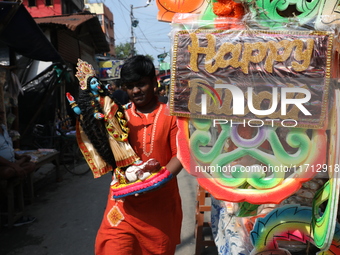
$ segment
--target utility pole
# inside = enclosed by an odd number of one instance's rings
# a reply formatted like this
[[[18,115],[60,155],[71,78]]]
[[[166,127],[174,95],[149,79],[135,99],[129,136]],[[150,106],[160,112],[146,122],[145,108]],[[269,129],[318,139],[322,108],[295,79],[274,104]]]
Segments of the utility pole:
[[[133,5],[129,6],[131,7],[130,12],[131,28],[130,46],[130,58],[132,55],[133,57],[135,52],[134,48],[135,42],[133,22],[134,21],[133,10]]]
[[[133,9],[144,8],[149,6],[151,2],[151,0],[147,0],[147,2],[145,6],[133,7],[133,5],[130,6],[130,11],[131,29],[130,46],[130,56],[134,56],[135,54],[135,49],[134,49],[136,41],[134,34],[134,28],[138,26],[138,20],[134,18],[133,11]]]

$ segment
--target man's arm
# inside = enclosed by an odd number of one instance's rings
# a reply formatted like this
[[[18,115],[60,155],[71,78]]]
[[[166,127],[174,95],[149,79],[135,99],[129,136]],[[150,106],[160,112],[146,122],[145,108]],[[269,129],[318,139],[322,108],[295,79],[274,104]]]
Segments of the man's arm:
[[[6,159],[1,156],[0,157],[0,165],[3,166],[10,166],[15,165],[15,163],[10,161]]]
[[[20,163],[29,162],[31,160],[31,156],[29,155],[24,155],[26,154],[20,155],[15,153],[15,159],[20,162],[16,162],[20,165],[22,164]]]
[[[19,165],[14,162],[12,162],[0,156],[0,166],[13,168],[14,169],[18,176],[23,172],[21,167],[19,166],[21,165]]]
[[[166,167],[174,176],[178,174],[182,169],[183,168],[181,163],[177,157],[177,134],[178,130],[177,123],[177,118],[173,117],[171,122],[170,137],[170,145],[172,152],[173,157],[171,159],[166,166]]]
[[[173,157],[168,163],[166,166],[167,170],[171,172],[174,176],[178,174],[182,169],[183,168],[181,163],[178,159],[177,157]]]

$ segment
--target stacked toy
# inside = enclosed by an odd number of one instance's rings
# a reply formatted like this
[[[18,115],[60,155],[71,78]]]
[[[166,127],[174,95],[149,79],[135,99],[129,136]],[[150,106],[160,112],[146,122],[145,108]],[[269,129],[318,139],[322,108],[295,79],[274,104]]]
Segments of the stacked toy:
[[[165,21],[173,20],[170,113],[178,117],[179,132],[178,137],[179,157],[185,169],[197,178],[200,185],[219,201],[224,201],[243,228],[248,254],[289,254],[298,247],[297,243],[307,243],[299,254],[306,254],[311,245],[322,254],[340,254],[337,217],[339,193],[339,92],[338,88],[339,70],[339,29],[338,1],[278,0],[248,0],[235,2],[230,0],[210,1],[188,1],[184,4],[173,5],[173,1],[158,0],[159,19]]]

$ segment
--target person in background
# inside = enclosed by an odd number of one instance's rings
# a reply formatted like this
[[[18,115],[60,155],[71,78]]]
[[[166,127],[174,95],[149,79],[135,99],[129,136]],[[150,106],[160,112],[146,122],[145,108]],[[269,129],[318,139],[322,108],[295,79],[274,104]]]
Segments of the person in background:
[[[126,91],[122,90],[121,87],[121,83],[120,79],[117,79],[109,81],[110,94],[108,95],[113,99],[114,99],[119,103],[122,105],[124,105],[128,103],[129,101],[129,97]]]
[[[175,254],[176,245],[180,243],[180,237],[182,218],[181,200],[176,176],[183,168],[177,157],[176,138],[177,132],[176,117],[167,115],[167,106],[159,100],[155,93],[157,82],[154,64],[147,56],[137,55],[126,60],[121,70],[121,80],[131,100],[130,108],[126,112],[126,116],[130,130],[129,139],[131,145],[144,162],[153,157],[157,160],[171,172],[174,177],[168,182],[156,189],[137,195],[128,196],[122,199],[114,199],[110,193],[102,222],[97,234],[95,248],[95,255],[137,255],[156,254],[171,255]]]
[[[166,90],[164,85],[162,85],[158,87],[156,93],[158,97],[158,99],[160,102],[167,103],[168,101],[168,97],[166,95]]]
[[[30,156],[26,155],[19,155],[15,153],[13,146],[12,140],[9,135],[6,125],[4,124],[5,118],[5,112],[2,110],[0,110],[0,179],[9,179],[15,177],[23,178],[29,174],[35,171],[36,168],[34,163],[30,162]]]
[[[5,120],[5,112],[2,110],[0,110],[0,180],[8,180],[14,178],[18,178],[23,179],[35,171],[36,167],[34,163],[30,161],[31,157],[27,155],[19,155],[15,153],[13,146],[12,140],[9,135],[6,125],[4,124]],[[29,216],[22,216],[18,221],[14,223],[14,226],[19,226],[30,223],[34,222],[36,218]]]

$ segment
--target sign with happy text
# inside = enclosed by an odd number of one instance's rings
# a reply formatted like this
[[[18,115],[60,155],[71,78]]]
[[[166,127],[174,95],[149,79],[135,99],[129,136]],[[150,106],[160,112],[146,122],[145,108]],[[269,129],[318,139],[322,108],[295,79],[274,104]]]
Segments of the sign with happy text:
[[[329,90],[332,83],[338,77],[338,73],[331,73],[332,67],[338,61],[331,61],[334,54],[334,33],[330,32],[300,31],[264,31],[244,30],[240,31],[212,30],[180,30],[173,37],[173,50],[171,84],[170,111],[172,115],[186,117],[213,119],[214,123],[221,124],[245,123],[250,126],[260,126],[265,125],[291,127],[320,128],[327,126],[327,118],[329,95]]]

